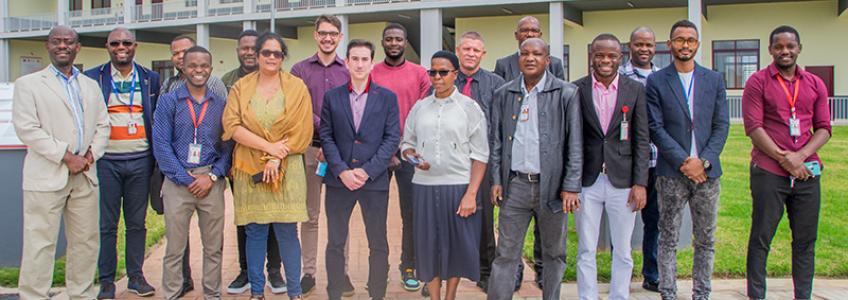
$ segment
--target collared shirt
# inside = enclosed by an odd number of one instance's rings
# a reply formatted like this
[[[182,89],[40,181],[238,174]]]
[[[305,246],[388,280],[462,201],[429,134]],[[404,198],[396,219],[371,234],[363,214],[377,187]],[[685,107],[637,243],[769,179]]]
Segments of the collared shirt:
[[[160,96],[155,114],[153,127],[154,153],[161,171],[170,179],[180,185],[190,185],[195,180],[185,170],[205,166],[212,166],[212,173],[219,177],[224,177],[229,171],[233,147],[232,141],[222,142],[221,137],[223,132],[221,120],[223,111],[226,104],[226,99],[207,88],[205,100],[195,99],[190,95],[187,87],[183,86],[175,92],[165,94]],[[195,133],[194,123],[186,99],[189,99],[195,114],[195,118],[199,123],[196,133],[197,137],[196,143],[201,145],[200,161],[196,164],[188,162],[189,145],[194,143]],[[209,102],[203,120],[199,120],[204,106],[203,102]]]
[[[651,66],[651,70],[646,70],[635,68],[632,64],[630,60],[626,64],[619,68],[619,74],[628,78],[636,80],[643,84],[643,87],[647,82],[647,77],[651,74],[660,70],[661,69],[652,63]],[[652,141],[649,145],[650,145],[651,152],[651,156],[650,167],[652,168],[656,167],[657,160],[658,156],[658,149]]]
[[[598,116],[603,133],[606,134],[615,108],[618,94],[618,86],[619,78],[616,74],[616,76],[608,87],[607,87],[596,79],[594,75],[592,75],[593,102],[595,110]]]
[[[686,100],[688,107],[690,120],[694,123],[694,104],[695,84],[698,83],[693,82],[694,78],[694,71],[686,73],[678,72],[679,79],[681,83],[684,98],[688,96]],[[691,138],[690,157],[698,158],[698,152],[697,145],[695,137],[695,128],[693,125],[691,133]]]
[[[221,77],[221,81],[223,82],[225,86],[228,91],[234,86],[237,81],[249,73],[244,71],[241,66],[225,74]]]
[[[790,137],[789,125],[788,121],[791,116],[790,106],[786,94],[781,86],[777,76],[781,76],[778,69],[773,63],[769,66],[753,74],[746,83],[742,99],[742,110],[746,134],[750,135],[756,128],[763,128],[771,139],[781,149],[789,151],[799,151],[809,142],[813,134],[812,129],[831,131],[828,92],[823,80],[797,66],[795,78],[791,81],[784,80],[790,94],[794,95],[795,86],[800,84],[796,104],[796,116],[800,122],[801,137]],[[779,163],[754,146],[751,153],[752,163],[778,176],[790,176]],[[815,152],[805,161],[817,161],[821,164],[819,156]]]
[[[541,174],[540,161],[538,106],[538,94],[541,93],[546,81],[547,71],[542,78],[532,89],[528,91],[525,85],[523,74],[519,78],[521,89],[524,96],[522,101],[515,132],[512,150],[512,155],[511,170],[524,173],[533,174]]]
[[[313,112],[313,123],[316,134],[320,124],[320,119],[322,108],[323,99],[326,92],[333,88],[343,85],[350,80],[350,75],[343,61],[340,57],[336,56],[334,61],[326,66],[322,64],[317,53],[297,63],[291,68],[291,74],[302,79],[309,90],[312,102]]]
[[[495,90],[505,84],[505,80],[499,76],[489,71],[482,69],[480,69],[469,77],[472,78],[471,89],[471,94],[469,97],[476,101],[482,108],[488,120]],[[458,75],[455,81],[455,86],[461,90],[464,86],[467,80],[468,76],[461,72],[458,72]]]
[[[348,84],[349,98],[354,124],[355,129],[358,131],[364,112],[366,105],[369,91],[371,83],[370,80],[366,83],[364,90],[360,93],[357,93],[351,83]]]
[[[427,72],[423,67],[405,59],[403,63],[397,66],[390,66],[384,61],[374,66],[371,75],[373,82],[388,89],[396,94],[398,103],[401,131],[402,136],[405,129],[405,122],[410,111],[417,101],[428,96],[431,85]]]
[[[141,79],[134,65],[131,71],[127,76],[123,76],[118,68],[111,64],[111,92],[107,101],[108,114],[111,128],[109,141],[106,148],[106,154],[131,154],[123,158],[130,159],[145,156],[149,147],[143,115],[144,114],[142,96]],[[134,125],[136,133],[130,134],[130,125]]]
[[[62,84],[68,98],[69,103],[72,109],[77,135],[77,142],[72,153],[79,154],[81,145],[83,144],[84,132],[84,110],[81,95],[81,88],[78,79],[80,72],[76,67],[72,67],[71,77],[68,77],[52,64],[51,63],[50,68]]]
[[[179,73],[176,75],[172,76],[165,80],[161,88],[160,95],[164,95],[166,93],[173,92],[178,90],[186,85],[186,79]],[[206,84],[207,89],[211,90],[215,94],[220,97],[226,100],[228,95],[228,91],[226,87],[222,81],[217,76],[211,75],[208,80]]]
[[[470,183],[472,160],[488,163],[489,150],[487,136],[487,122],[480,106],[473,100],[461,94],[455,87],[453,92],[448,98],[440,99],[433,94],[417,102],[410,112],[405,125],[406,129],[401,147],[402,151],[411,148],[432,166],[427,171],[416,169],[412,182],[417,184],[428,185],[445,185],[466,184]]]

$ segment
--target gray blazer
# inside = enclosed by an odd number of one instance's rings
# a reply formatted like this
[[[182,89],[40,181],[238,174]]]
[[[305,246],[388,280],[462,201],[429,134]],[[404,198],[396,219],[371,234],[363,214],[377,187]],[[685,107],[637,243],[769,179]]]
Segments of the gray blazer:
[[[644,88],[640,82],[624,76],[619,76],[616,105],[607,131],[604,135],[594,104],[592,82],[592,78],[590,74],[575,82],[580,91],[582,114],[584,121],[583,131],[584,145],[584,161],[582,177],[582,183],[584,187],[593,185],[602,171],[605,163],[610,183],[617,188],[629,188],[633,185],[647,186],[650,157],[649,139],[650,135]],[[628,107],[626,115],[629,126],[628,140],[621,140],[621,123],[623,119],[624,106]]]
[[[562,210],[562,201],[558,193],[562,191],[580,192],[583,157],[582,122],[578,90],[576,86],[556,78],[548,73],[542,91],[538,96],[538,102],[541,173],[540,180],[540,204],[555,213]],[[490,154],[490,174],[494,185],[502,185],[504,195],[508,195],[511,172],[511,159],[514,133],[517,125],[517,116],[520,112],[521,103],[524,96],[521,90],[521,77],[507,83],[495,91],[491,113],[491,120],[493,136]]]
[[[507,83],[514,79],[519,78],[521,74],[518,62],[519,58],[519,52],[514,53],[514,54],[498,59],[494,71],[494,73],[503,78]],[[546,69],[557,78],[561,80],[565,80],[564,69],[562,62],[558,57],[551,56],[551,60]]]

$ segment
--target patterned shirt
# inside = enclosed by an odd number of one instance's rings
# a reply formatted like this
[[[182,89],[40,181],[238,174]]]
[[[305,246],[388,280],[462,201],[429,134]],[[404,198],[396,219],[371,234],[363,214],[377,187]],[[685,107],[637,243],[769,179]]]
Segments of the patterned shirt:
[[[163,95],[167,93],[176,91],[186,85],[186,78],[179,73],[178,74],[168,78],[163,83],[161,87],[160,95]],[[210,76],[206,84],[207,89],[211,91],[218,96],[226,100],[228,95],[228,91],[224,83],[218,78],[214,76]]]
[[[149,145],[146,135],[146,128],[144,127],[141,80],[134,66],[128,76],[123,76],[120,71],[113,64],[111,68],[112,72],[111,92],[107,101],[107,105],[111,129],[110,138],[106,148],[106,154],[129,154],[138,153],[140,157],[146,155]],[[135,132],[131,135],[130,130],[131,123],[135,128]]]
[[[186,170],[193,168],[212,165],[212,173],[219,177],[224,177],[229,172],[233,146],[232,141],[221,142],[223,130],[221,122],[223,111],[227,101],[207,88],[204,102],[209,102],[204,117],[200,120],[204,104],[191,96],[187,87],[183,87],[174,92],[163,94],[159,99],[155,113],[153,129],[153,138],[154,154],[161,170],[169,179],[180,185],[190,185],[194,180]],[[194,143],[195,131],[194,124],[188,104],[186,99],[190,100],[198,124],[196,142],[201,145],[200,161],[196,164],[188,162],[189,145]]]
[[[636,80],[643,84],[643,86],[646,85],[648,76],[654,72],[656,72],[661,69],[652,63],[650,71],[639,69],[634,67],[630,61],[619,68],[619,74],[626,77]],[[651,141],[650,145],[651,153],[650,167],[655,169],[656,165],[658,156],[658,150],[656,146]]]
[[[71,77],[68,77],[53,65],[51,64],[49,68],[61,82],[64,88],[73,113],[77,135],[77,141],[72,153],[79,154],[81,145],[83,144],[84,128],[84,109],[82,105],[81,92],[81,88],[78,79],[80,72],[76,67],[72,67]]]

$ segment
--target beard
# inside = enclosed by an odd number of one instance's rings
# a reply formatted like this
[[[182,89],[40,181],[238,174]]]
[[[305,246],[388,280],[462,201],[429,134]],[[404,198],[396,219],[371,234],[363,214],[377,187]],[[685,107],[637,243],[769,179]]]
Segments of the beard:
[[[397,55],[393,55],[388,52],[385,52],[386,57],[393,60],[396,60],[401,58],[404,57],[404,51],[399,51]]]

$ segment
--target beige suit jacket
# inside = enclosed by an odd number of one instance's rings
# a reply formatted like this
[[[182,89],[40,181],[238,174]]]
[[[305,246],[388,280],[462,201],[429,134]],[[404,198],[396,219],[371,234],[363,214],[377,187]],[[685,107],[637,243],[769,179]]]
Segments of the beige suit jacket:
[[[15,81],[12,120],[17,136],[28,147],[23,168],[23,190],[45,192],[58,191],[66,186],[70,175],[69,169],[63,161],[63,157],[66,151],[73,151],[77,145],[77,135],[73,112],[62,82],[49,67],[42,70],[22,77]],[[96,161],[104,154],[110,134],[110,130],[105,102],[100,88],[94,80],[80,74],[78,78],[83,105],[83,118],[84,134],[80,148],[80,156],[90,149]],[[92,166],[84,174],[94,186],[98,185],[96,166]]]

